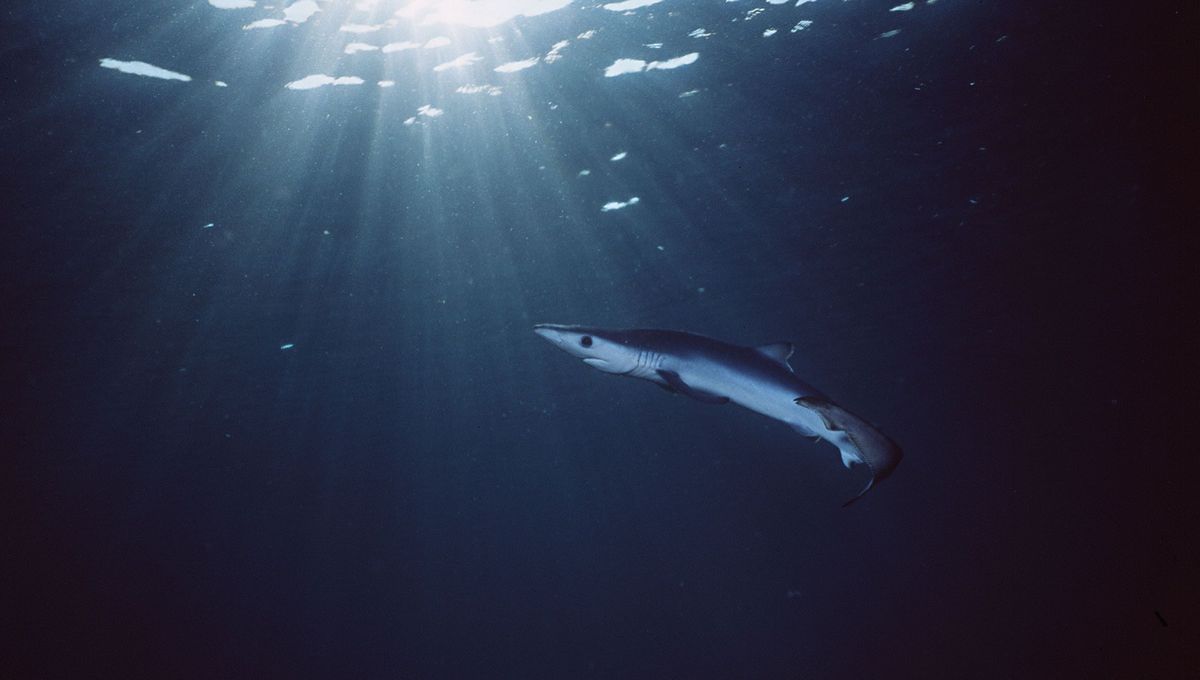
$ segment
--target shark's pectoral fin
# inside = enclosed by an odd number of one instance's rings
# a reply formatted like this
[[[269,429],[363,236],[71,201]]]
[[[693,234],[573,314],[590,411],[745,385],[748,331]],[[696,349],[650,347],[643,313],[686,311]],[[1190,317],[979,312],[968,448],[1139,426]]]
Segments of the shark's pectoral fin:
[[[827,431],[818,434],[838,447],[844,463],[861,462],[871,470],[872,478],[858,494],[844,505],[849,505],[869,491],[875,483],[891,474],[902,458],[902,453],[898,445],[869,423],[824,398],[812,396],[795,398],[795,403],[817,415]]]
[[[679,392],[675,388],[668,384],[655,382],[656,385],[666,391],[672,394],[676,394]]]
[[[666,382],[666,386],[672,390],[683,394],[699,401],[712,404],[725,404],[729,402],[729,398],[693,388],[685,383],[676,372],[659,369],[656,373]]]

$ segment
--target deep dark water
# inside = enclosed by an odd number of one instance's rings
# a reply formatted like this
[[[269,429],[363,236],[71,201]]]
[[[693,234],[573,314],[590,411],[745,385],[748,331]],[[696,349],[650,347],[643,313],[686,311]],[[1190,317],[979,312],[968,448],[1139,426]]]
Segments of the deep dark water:
[[[1171,51],[1192,15],[1109,18],[1105,13],[944,1],[897,16],[875,1],[776,7],[742,25],[728,21],[752,8],[666,1],[628,18],[593,8],[519,20],[494,32],[533,54],[570,37],[562,61],[501,79],[482,66],[474,80],[506,84],[501,97],[456,95],[425,68],[399,74],[397,86],[284,91],[282,83],[324,70],[386,77],[372,55],[309,54],[335,23],[332,9],[288,33],[254,34],[203,2],[48,10],[32,3],[4,9],[3,151],[4,445],[10,465],[6,639],[16,643],[12,677],[1188,677],[1197,673],[1195,517],[1183,435],[1195,404],[1192,250],[1181,237],[1190,173],[1167,167],[1186,148],[1177,89],[1194,89],[1195,54]],[[536,321],[687,329],[746,344],[792,339],[796,372],[892,434],[907,452],[896,474],[855,507],[839,506],[863,481],[839,468],[834,453],[748,411],[703,405],[586,369],[532,335]],[[695,48],[699,62],[676,70],[603,78],[614,57],[659,58],[639,45],[662,40],[664,59]],[[96,68],[105,56],[177,68],[197,80],[171,83]],[[428,102],[447,112],[406,127],[400,122]],[[801,36],[770,14],[815,20]],[[600,205],[634,196],[639,204],[603,214]],[[685,33],[704,25],[717,34],[698,43]]]

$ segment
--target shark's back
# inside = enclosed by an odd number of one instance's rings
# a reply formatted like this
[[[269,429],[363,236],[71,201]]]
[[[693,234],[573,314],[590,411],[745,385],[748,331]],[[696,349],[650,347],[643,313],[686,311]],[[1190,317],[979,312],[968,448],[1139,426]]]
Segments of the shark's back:
[[[681,331],[648,329],[633,329],[619,332],[618,336],[622,342],[685,361],[709,362],[757,379],[788,386],[796,390],[796,396],[820,394],[794,375],[786,360],[788,352],[781,355],[772,356],[758,348],[743,346],[725,342],[703,335]]]

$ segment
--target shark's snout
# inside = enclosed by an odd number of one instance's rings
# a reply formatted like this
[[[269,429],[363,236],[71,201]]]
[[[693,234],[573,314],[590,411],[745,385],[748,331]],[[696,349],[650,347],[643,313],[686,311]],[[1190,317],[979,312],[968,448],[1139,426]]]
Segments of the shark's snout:
[[[554,344],[559,345],[563,344],[563,337],[560,331],[561,326],[550,324],[538,324],[534,326],[534,332],[541,337]]]

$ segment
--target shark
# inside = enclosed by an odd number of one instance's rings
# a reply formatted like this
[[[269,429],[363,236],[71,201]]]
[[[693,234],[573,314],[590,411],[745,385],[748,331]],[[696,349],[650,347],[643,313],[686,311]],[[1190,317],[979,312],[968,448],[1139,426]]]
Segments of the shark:
[[[802,434],[836,446],[845,468],[863,465],[871,472],[865,487],[843,505],[851,505],[894,471],[903,455],[899,446],[869,422],[845,409],[799,378],[787,362],[795,350],[791,342],[778,342],[752,347],[736,345],[689,332],[643,329],[616,330],[574,325],[536,324],[533,332],[552,344],[601,372],[651,381],[669,392],[681,394],[706,404],[734,404],[782,422]]]

